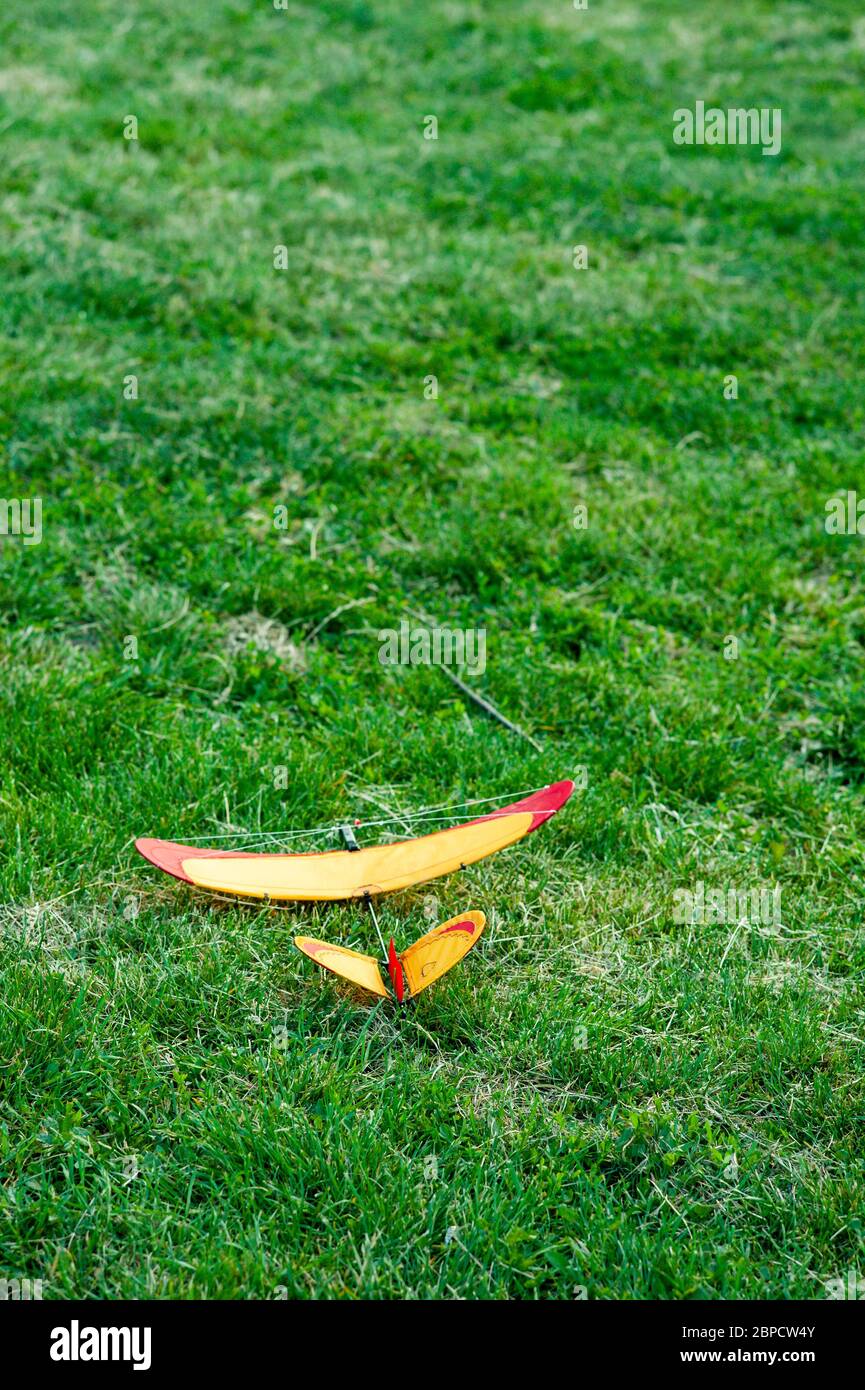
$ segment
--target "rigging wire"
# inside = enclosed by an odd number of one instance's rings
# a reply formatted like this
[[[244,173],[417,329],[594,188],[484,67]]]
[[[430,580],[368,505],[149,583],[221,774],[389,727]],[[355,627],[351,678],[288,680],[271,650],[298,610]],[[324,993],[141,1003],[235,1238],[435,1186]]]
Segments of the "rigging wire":
[[[474,815],[455,817],[448,815],[449,811],[490,804],[508,797],[518,799],[546,789],[542,787],[501,794],[492,797],[471,799],[461,803],[443,803],[420,809],[415,812],[395,813],[385,818],[353,821],[354,828],[369,828],[392,824],[398,821],[431,824],[438,820],[449,820],[458,823],[474,819]],[[249,831],[242,829],[221,833],[187,838],[184,842],[191,845],[219,840],[240,838],[250,842],[276,843],[338,831],[338,822],[305,830],[282,831]],[[501,811],[502,815],[513,814],[508,811]],[[492,811],[491,818],[498,814]]]

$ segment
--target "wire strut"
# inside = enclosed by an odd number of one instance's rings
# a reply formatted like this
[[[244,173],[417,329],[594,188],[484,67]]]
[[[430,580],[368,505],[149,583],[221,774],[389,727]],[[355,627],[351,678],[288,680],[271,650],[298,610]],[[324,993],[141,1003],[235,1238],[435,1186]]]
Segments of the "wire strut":
[[[375,928],[377,934],[381,945],[384,961],[388,962],[388,950],[385,944],[371,896],[368,892],[365,896],[365,900],[369,908]]]
[[[506,798],[510,800],[518,800],[545,788],[539,787],[501,794],[492,797],[471,799],[462,803],[446,803],[420,808],[416,812],[394,813],[388,817],[353,822],[353,828],[373,828],[400,822],[404,824],[415,822],[432,824],[439,820],[453,820],[457,821],[474,819],[474,813],[468,816],[454,817],[448,813],[502,801]],[[241,838],[251,844],[271,842],[277,844],[291,840],[342,831],[342,823],[336,822],[305,830],[285,831],[250,831],[239,829],[218,834],[186,837],[186,841],[189,845]]]

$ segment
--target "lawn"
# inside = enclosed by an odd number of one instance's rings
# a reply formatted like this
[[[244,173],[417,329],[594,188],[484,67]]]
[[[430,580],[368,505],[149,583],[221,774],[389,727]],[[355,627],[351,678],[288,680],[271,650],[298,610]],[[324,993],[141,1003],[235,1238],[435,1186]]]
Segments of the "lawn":
[[[10,1],[0,18],[0,495],[42,501],[41,537],[0,537],[0,1277],[42,1280],[45,1298],[824,1298],[827,1280],[864,1268],[862,891],[865,842],[865,536],[826,531],[826,500],[864,485],[865,26],[851,3],[625,3],[559,0],[322,0],[275,9],[270,0]],[[362,904],[246,908],[198,895],[143,863],[131,841],[301,829],[514,793],[576,774],[582,785],[559,817],[517,846],[447,878],[381,900],[380,919],[400,945],[468,907],[488,913],[484,940],[457,970],[406,1008],[372,1001],[325,975],[293,948],[297,931],[373,951],[374,931]],[[379,633],[403,622],[485,631],[486,666],[463,679],[531,737],[502,727],[433,666],[381,665]],[[783,148],[676,145],[673,112],[696,103],[782,110]],[[772,890],[780,912],[684,915],[677,906],[701,884],[705,894]]]

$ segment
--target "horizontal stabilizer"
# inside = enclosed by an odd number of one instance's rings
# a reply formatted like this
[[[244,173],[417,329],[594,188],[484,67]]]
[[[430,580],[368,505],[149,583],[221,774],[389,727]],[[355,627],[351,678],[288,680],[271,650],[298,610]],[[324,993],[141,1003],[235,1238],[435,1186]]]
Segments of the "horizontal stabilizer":
[[[421,938],[400,955],[400,961],[412,996],[416,995],[440,978],[463,958],[480,937],[486,922],[484,913],[477,911],[462,914],[439,926]]]
[[[390,997],[383,982],[376,959],[344,947],[323,942],[312,938],[297,936],[294,945],[318,964],[358,986],[382,997]]]
[[[405,951],[397,955],[391,942],[388,970],[398,1000],[402,1001],[406,983],[411,996],[416,995],[440,978],[464,957],[479,938],[485,926],[485,915],[477,910],[453,918],[422,937]],[[295,937],[295,945],[318,964],[358,986],[382,997],[390,997],[381,975],[378,961],[373,957],[311,938]]]

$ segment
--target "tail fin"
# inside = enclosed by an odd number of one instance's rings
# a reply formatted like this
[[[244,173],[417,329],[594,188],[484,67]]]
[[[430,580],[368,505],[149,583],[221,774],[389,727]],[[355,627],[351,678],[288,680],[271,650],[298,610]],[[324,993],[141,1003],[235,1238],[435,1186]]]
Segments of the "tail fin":
[[[396,953],[393,937],[390,937],[388,952],[388,971],[398,1002],[402,1002],[404,998],[404,988],[403,971],[400,957]]]

